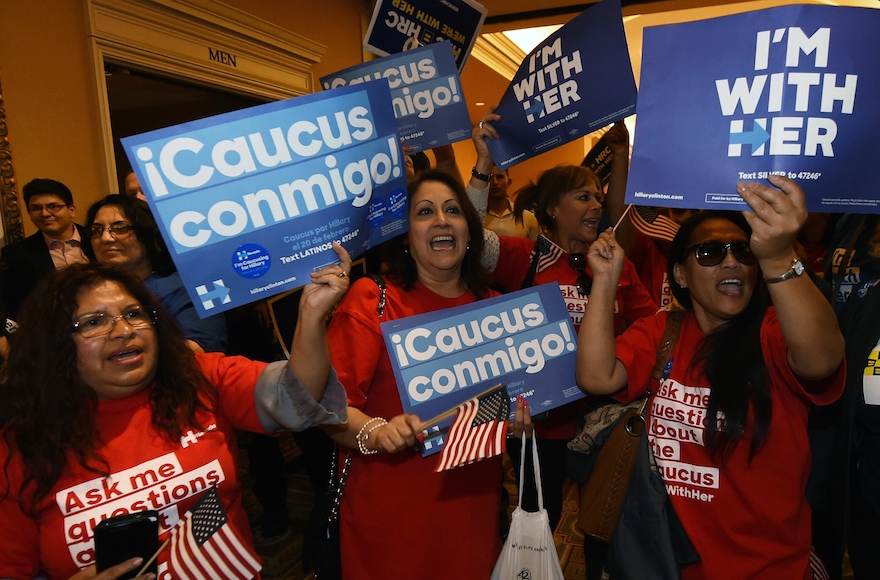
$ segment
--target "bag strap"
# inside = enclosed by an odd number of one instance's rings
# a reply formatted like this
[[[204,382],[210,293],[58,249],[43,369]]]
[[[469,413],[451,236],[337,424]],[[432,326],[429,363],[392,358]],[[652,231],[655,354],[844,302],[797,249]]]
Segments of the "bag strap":
[[[329,521],[333,522],[337,520],[339,515],[339,508],[346,483],[352,459],[353,454],[349,451],[344,462],[342,471],[337,481],[336,477],[336,473],[338,465],[339,451],[339,445],[335,443],[331,463],[331,471],[330,488],[335,490],[336,492],[330,514]],[[367,275],[376,283],[380,290],[380,294],[377,309],[380,320],[383,316],[386,303],[386,287],[384,279],[378,275],[371,273]]]
[[[331,474],[330,489],[335,489],[335,495],[329,518],[329,522],[334,522],[338,519],[341,500],[346,483],[352,459],[353,454],[349,452],[344,462],[342,471],[337,481],[336,476],[336,470],[338,465],[339,449],[339,445],[335,443],[331,463]]]
[[[334,444],[331,461],[330,480],[330,489],[335,489],[335,495],[329,518],[329,522],[334,522],[338,519],[341,500],[346,485],[353,454],[349,451],[343,464],[343,468],[338,480],[336,478],[336,474],[338,466],[339,452],[339,444]],[[380,276],[369,272],[368,276],[376,283],[380,290],[380,294],[377,309],[380,320],[383,316],[386,303],[386,287],[384,279]]]
[[[671,370],[672,361],[671,356],[675,345],[680,335],[683,321],[686,314],[685,310],[676,309],[669,312],[664,331],[657,354],[655,366],[652,372],[652,377],[659,382],[668,377]],[[624,419],[626,431],[632,436],[639,436],[640,432],[636,429],[634,421],[638,418],[644,426],[646,419],[646,413],[649,401],[654,392],[648,389],[636,413]]]
[[[657,354],[656,362],[652,375],[653,378],[659,381],[668,376],[669,370],[671,370],[666,368],[669,363],[675,345],[680,335],[683,321],[687,311],[681,310],[671,310],[668,315],[664,332]]]
[[[544,510],[541,474],[537,444],[537,436],[533,434],[532,441],[532,449],[533,463],[538,500],[539,510]]]
[[[846,274],[846,271],[854,256],[854,247],[863,229],[866,220],[863,218],[859,223],[854,232],[851,238],[845,253],[832,277],[833,281],[833,285],[831,297],[831,301],[832,307],[837,301],[837,297],[838,293]]]
[[[530,263],[530,265],[525,278],[522,283],[520,289],[530,288],[533,284],[541,254],[539,250],[537,242],[536,243],[533,252],[533,257]]]
[[[541,256],[551,254],[551,242],[542,234],[539,235],[535,242],[530,264],[525,278],[521,285],[520,289],[524,289],[532,287],[538,268]]]
[[[533,435],[531,438],[532,442],[533,472],[534,470],[539,512],[544,510],[541,478],[537,444],[537,437]],[[519,479],[520,483],[518,493],[518,506],[522,506],[522,499],[524,483],[526,452],[526,444],[527,438],[524,432],[521,437],[522,438],[521,457]]]
[[[379,288],[380,292],[379,300],[377,310],[380,319],[383,318],[386,301],[386,285],[384,280],[381,276],[371,273],[367,275],[376,283]]]

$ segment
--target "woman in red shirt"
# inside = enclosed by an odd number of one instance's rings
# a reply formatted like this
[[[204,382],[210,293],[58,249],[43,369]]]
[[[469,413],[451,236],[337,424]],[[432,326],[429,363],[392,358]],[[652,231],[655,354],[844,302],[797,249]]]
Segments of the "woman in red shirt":
[[[702,560],[682,570],[684,580],[716,578],[745,579],[810,578],[811,513],[804,494],[810,463],[809,443],[806,432],[808,404],[829,405],[841,395],[845,375],[844,344],[833,310],[805,272],[792,244],[806,216],[804,192],[788,178],[771,176],[772,187],[757,183],[739,184],[736,188],[753,212],[702,212],[684,223],[671,244],[668,270],[674,296],[688,310],[665,377],[659,382],[651,376],[666,323],[667,312],[641,320],[615,339],[612,314],[614,293],[625,257],[611,230],[602,234],[588,255],[594,275],[593,295],[583,319],[591,341],[578,344],[577,383],[589,394],[611,394],[626,403],[649,393],[647,432],[656,463],[677,514]],[[774,307],[768,307],[765,298],[768,289]]]

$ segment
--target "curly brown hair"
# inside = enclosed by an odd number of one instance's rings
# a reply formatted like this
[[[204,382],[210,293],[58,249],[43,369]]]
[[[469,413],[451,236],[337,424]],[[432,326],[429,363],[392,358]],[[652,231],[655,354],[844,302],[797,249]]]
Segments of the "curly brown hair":
[[[156,331],[158,354],[155,382],[149,395],[153,424],[171,440],[179,439],[185,426],[203,430],[196,419],[198,409],[211,410],[216,404],[216,390],[201,372],[183,335],[167,312],[138,280],[119,269],[95,263],[73,265],[52,273],[34,289],[20,312],[20,330],[10,337],[10,355],[0,389],[0,428],[8,452],[4,470],[6,489],[0,488],[0,499],[15,494],[23,510],[33,513],[39,502],[45,498],[67,467],[69,453],[85,469],[104,476],[109,474],[109,462],[98,454],[94,419],[98,401],[96,392],[80,378],[71,325],[82,293],[106,281],[115,282],[140,303],[157,311]],[[11,490],[8,475],[10,462],[17,454],[24,465],[24,481],[18,490]]]

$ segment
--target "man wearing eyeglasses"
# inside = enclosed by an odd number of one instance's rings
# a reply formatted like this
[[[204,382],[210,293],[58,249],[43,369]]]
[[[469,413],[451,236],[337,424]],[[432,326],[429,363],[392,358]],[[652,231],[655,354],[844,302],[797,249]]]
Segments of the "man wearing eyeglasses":
[[[84,229],[73,221],[76,211],[71,192],[67,186],[53,179],[37,178],[27,183],[22,190],[25,207],[31,221],[39,231],[25,239],[2,249],[2,269],[3,295],[9,317],[14,319],[19,309],[36,284],[47,274],[54,270],[76,263],[85,263],[89,261],[82,251],[82,241],[88,238]]]

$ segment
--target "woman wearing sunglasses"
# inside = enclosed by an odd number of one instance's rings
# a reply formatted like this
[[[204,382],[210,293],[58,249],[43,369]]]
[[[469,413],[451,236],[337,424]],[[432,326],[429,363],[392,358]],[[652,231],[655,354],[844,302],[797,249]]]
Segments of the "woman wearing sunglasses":
[[[683,569],[682,578],[810,578],[811,512],[804,495],[811,454],[806,431],[808,404],[828,405],[841,395],[844,377],[844,343],[831,307],[804,271],[792,244],[807,215],[803,192],[792,180],[771,176],[772,187],[758,183],[738,184],[737,190],[753,211],[744,213],[704,212],[684,222],[671,245],[668,268],[673,294],[688,311],[663,379],[651,379],[668,312],[641,320],[615,339],[613,325],[613,300],[625,257],[610,229],[593,244],[587,257],[594,274],[593,291],[583,319],[590,336],[578,344],[578,384],[590,394],[612,394],[621,401],[631,401],[650,392],[647,428],[652,450],[673,506],[703,561]]]
[[[583,312],[590,295],[592,283],[591,272],[585,256],[598,234],[598,226],[602,215],[603,185],[595,173],[583,166],[561,165],[544,171],[539,178],[518,191],[513,213],[518,220],[526,210],[533,211],[543,231],[536,242],[523,238],[496,236],[492,231],[485,231],[486,243],[490,249],[484,252],[483,263],[505,290],[510,291],[550,282],[557,282],[567,304],[575,330],[579,329]],[[553,529],[560,519],[562,508],[566,445],[572,438],[583,402],[579,400],[549,412],[549,417],[536,425],[541,466],[544,502]],[[619,331],[639,318],[653,314],[659,308],[640,281],[633,265],[627,261],[616,295],[615,324]],[[478,210],[485,211],[493,160],[485,140],[498,138],[497,130],[490,122],[501,119],[497,114],[487,113],[472,134],[478,157],[467,191]],[[537,493],[532,484],[534,478],[530,474],[525,477],[524,510],[538,510]],[[508,451],[515,466],[519,463],[519,447],[509,446]],[[531,461],[527,458],[527,468],[532,470]]]

